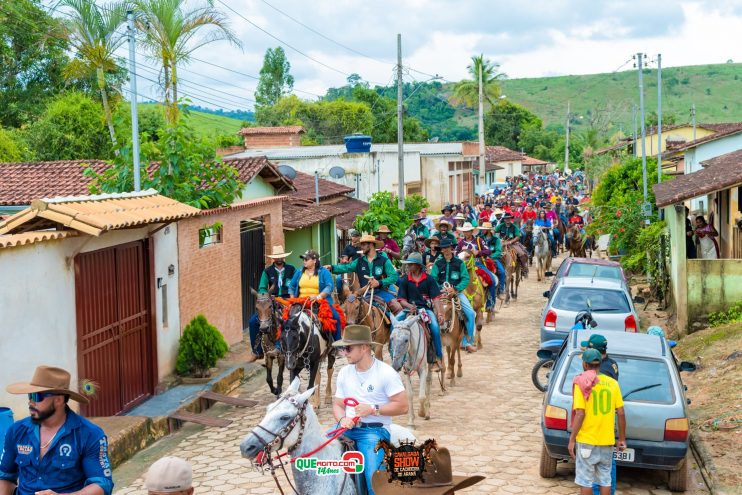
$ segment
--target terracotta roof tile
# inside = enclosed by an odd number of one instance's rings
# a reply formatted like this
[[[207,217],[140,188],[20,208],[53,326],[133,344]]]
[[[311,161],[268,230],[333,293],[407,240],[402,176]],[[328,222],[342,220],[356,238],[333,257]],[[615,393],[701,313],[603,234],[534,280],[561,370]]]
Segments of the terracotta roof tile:
[[[725,154],[703,162],[704,168],[699,171],[679,176],[674,179],[653,186],[657,207],[663,207],[716,191],[725,189],[742,183],[742,149],[737,151]]]
[[[253,156],[255,157],[235,158],[224,158],[223,162],[236,168],[239,173],[240,180],[246,184],[253,180],[257,175],[261,176],[277,189],[281,191],[289,191],[293,189],[292,181],[278,171],[278,168],[264,156]]]
[[[516,161],[522,161],[523,155],[519,152],[515,151],[503,146],[486,146],[485,151],[485,157],[486,161],[493,162]]]
[[[354,198],[346,198],[338,202],[332,203],[332,206],[339,208],[344,212],[340,216],[336,217],[337,228],[343,230],[351,229],[357,216],[364,212],[368,207],[368,203]]]
[[[675,153],[689,149],[694,148],[699,145],[707,142],[714,141],[721,138],[737,134],[742,132],[742,123],[720,123],[716,124],[706,124],[702,127],[716,131],[712,134],[698,139],[694,141],[692,140],[673,148],[670,152]]]
[[[522,164],[524,166],[533,166],[546,165],[549,163],[548,162],[528,156],[529,155],[523,155],[522,158],[523,159]]]
[[[242,135],[265,134],[292,134],[301,133],[305,132],[302,126],[276,126],[274,127],[248,127],[242,128],[238,133]]]
[[[288,200],[283,202],[283,227],[287,230],[296,230],[318,224],[340,215],[345,211],[332,205],[322,204],[318,204],[308,201],[296,201]]]
[[[290,195],[292,199],[311,200],[315,200],[315,176],[297,171],[297,175],[292,182],[297,191]],[[356,189],[321,178],[319,180],[319,187],[320,201],[345,195],[354,191]]]
[[[16,234],[6,235],[0,235],[0,248],[6,248],[15,247],[53,240],[61,239],[77,235],[77,231],[71,230],[62,230],[58,231],[50,230],[48,231],[34,231]]]

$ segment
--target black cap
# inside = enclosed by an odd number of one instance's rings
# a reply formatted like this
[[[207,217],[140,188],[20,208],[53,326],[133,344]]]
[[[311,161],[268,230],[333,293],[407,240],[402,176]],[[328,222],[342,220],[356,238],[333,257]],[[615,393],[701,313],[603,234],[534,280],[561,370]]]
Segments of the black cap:
[[[446,237],[441,240],[439,247],[441,249],[446,248],[450,248],[454,247],[454,243],[450,238]]]
[[[300,255],[301,260],[312,259],[319,260],[320,257],[318,252],[310,249],[311,250],[307,250],[304,254]]]

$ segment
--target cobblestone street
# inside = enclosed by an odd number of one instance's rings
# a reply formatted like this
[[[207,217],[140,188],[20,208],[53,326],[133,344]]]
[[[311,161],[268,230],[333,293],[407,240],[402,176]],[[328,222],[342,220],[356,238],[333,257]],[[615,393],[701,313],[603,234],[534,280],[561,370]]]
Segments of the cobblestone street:
[[[483,332],[484,350],[464,357],[463,375],[444,397],[434,379],[431,420],[418,419],[415,433],[419,440],[433,438],[451,450],[455,474],[483,474],[487,479],[462,493],[494,493],[563,494],[576,493],[573,468],[562,464],[555,479],[540,479],[538,469],[541,446],[540,419],[542,395],[531,385],[530,372],[538,342],[538,322],[543,302],[542,292],[548,288],[547,282],[538,283],[533,269],[530,278],[521,284],[518,301],[501,310]],[[141,476],[150,462],[160,456],[168,454],[184,457],[193,464],[195,493],[256,494],[278,493],[270,475],[258,473],[239,454],[238,443],[259,422],[272,398],[261,376],[243,385],[239,392],[240,396],[261,400],[259,407],[224,409],[222,416],[234,420],[230,427],[222,428],[187,427],[168,442],[150,447],[117,469],[114,475],[118,495],[144,495]],[[635,470],[619,469],[619,494],[667,494],[666,474]],[[705,493],[695,463],[691,462],[689,494]],[[333,423],[329,406],[323,406],[319,413],[323,426],[330,427]],[[335,375],[342,365],[336,365]]]

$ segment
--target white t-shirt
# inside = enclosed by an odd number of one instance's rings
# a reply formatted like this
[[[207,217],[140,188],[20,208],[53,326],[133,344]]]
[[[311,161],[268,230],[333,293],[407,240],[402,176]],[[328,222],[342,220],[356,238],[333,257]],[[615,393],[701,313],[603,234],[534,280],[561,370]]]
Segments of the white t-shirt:
[[[391,366],[375,358],[374,363],[366,372],[357,372],[355,365],[347,365],[340,370],[336,383],[336,392],[335,397],[343,399],[351,397],[355,399],[361,404],[377,405],[382,406],[390,402],[388,398],[405,390],[399,375]],[[381,423],[388,427],[392,422],[392,417],[380,415],[379,416],[371,415],[361,419],[362,422]],[[346,406],[346,415],[351,418],[356,416],[354,407]]]

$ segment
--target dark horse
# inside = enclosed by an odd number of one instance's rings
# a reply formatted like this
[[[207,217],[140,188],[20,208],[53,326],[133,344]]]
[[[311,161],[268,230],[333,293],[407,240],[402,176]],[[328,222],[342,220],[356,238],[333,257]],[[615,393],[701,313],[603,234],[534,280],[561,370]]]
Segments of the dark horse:
[[[522,238],[523,240],[523,245],[526,249],[528,255],[529,261],[529,265],[533,264],[534,247],[533,238],[533,229],[534,221],[529,219],[525,224],[523,230],[524,234]]]
[[[285,358],[282,352],[276,348],[277,337],[280,327],[281,315],[282,307],[276,303],[275,299],[269,294],[258,294],[254,289],[250,289],[256,298],[256,310],[260,325],[260,331],[259,335],[260,343],[265,355],[266,380],[271,391],[274,395],[278,396],[282,393],[283,375],[285,364]],[[273,382],[272,369],[274,360],[278,360],[278,372],[275,388]]]
[[[569,230],[570,234],[569,239],[569,246],[570,256],[575,257],[586,257],[586,239],[581,232],[580,225],[574,225]]]
[[[320,406],[320,386],[321,378],[318,372],[322,360],[327,359],[327,381],[325,399],[325,404],[332,404],[332,380],[334,363],[336,358],[334,349],[330,345],[328,332],[322,331],[320,321],[301,304],[294,304],[290,307],[288,317],[285,322],[281,334],[281,349],[285,356],[286,366],[290,373],[290,381],[297,377],[303,369],[307,369],[309,373],[309,381],[307,389],[315,388],[315,379],[317,383],[311,402],[316,409]]]

